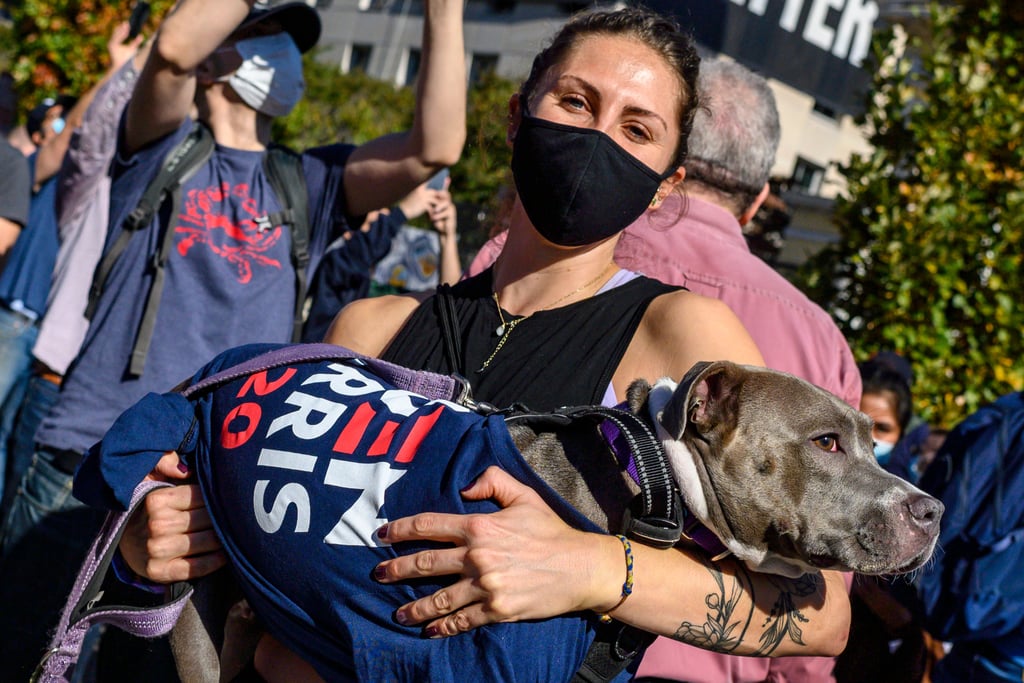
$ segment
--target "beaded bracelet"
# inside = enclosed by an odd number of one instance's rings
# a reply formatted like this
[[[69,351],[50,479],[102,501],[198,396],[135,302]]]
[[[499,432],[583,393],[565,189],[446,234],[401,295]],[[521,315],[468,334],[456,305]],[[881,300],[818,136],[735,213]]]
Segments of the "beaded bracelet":
[[[620,600],[610,609],[606,612],[598,615],[600,622],[605,623],[611,622],[612,618],[609,614],[620,607],[632,593],[634,584],[634,561],[632,549],[630,541],[624,535],[616,535],[622,544],[624,551],[626,566],[626,578],[622,588]]]

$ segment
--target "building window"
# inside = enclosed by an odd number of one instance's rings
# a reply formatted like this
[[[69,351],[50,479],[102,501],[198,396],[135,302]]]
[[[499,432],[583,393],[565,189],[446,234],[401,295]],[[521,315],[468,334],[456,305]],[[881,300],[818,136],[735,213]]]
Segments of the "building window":
[[[364,44],[353,44],[350,49],[347,67],[345,71],[349,73],[357,71],[368,72],[369,65],[372,54],[372,45]]]
[[[791,188],[805,193],[809,195],[818,195],[820,191],[824,178],[825,168],[819,165],[813,163],[801,157],[798,156],[792,176]]]
[[[831,119],[839,119],[839,114],[836,109],[819,100],[815,100],[813,107],[813,111]]]
[[[421,62],[421,50],[417,48],[410,48],[406,55],[406,62],[404,72],[404,77],[402,81],[402,85],[411,87],[415,84],[418,74]]]
[[[487,54],[473,53],[469,76],[469,82],[471,86],[479,83],[481,79],[488,75],[493,74],[496,70],[499,56],[496,54]]]

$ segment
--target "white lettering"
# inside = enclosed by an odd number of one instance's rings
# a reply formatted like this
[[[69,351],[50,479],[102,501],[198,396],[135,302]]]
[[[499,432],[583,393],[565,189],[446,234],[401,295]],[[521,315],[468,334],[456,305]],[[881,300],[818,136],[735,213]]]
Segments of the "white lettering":
[[[782,28],[790,32],[795,32],[797,28],[803,6],[803,0],[786,0],[779,24]]]
[[[831,47],[835,32],[826,22],[829,9],[841,9],[844,0],[813,0],[802,35],[806,41],[826,51]]]
[[[317,459],[315,456],[265,448],[261,449],[257,465],[304,472],[312,472],[315,466]]]
[[[285,402],[298,408],[297,410],[273,420],[266,435],[270,436],[284,428],[291,427],[294,435],[298,438],[309,440],[318,438],[330,430],[346,410],[345,405],[299,392],[293,392]],[[320,415],[319,419],[313,420],[314,415]]]
[[[391,413],[404,417],[410,416],[421,406],[427,402],[425,398],[417,394],[403,390],[393,389],[384,392],[380,398],[381,401]]]
[[[801,35],[804,40],[821,49],[830,52],[835,56],[859,67],[869,51],[873,27],[879,15],[877,0],[810,0],[810,6]],[[798,30],[806,0],[785,0],[778,22],[781,28],[792,33]],[[746,8],[750,13],[760,17],[766,14],[770,0],[730,0],[734,4]],[[841,11],[838,27],[828,25],[829,10]]]
[[[846,6],[842,14],[836,36],[831,52],[837,57],[848,60],[851,64],[859,67],[869,52],[874,23],[878,17],[879,9],[876,3],[871,0],[846,0]]]
[[[319,383],[328,383],[332,392],[340,396],[360,396],[384,391],[384,387],[379,383],[371,379],[356,369],[342,364],[334,363],[328,365],[328,368],[338,374],[317,373],[304,380],[303,385],[307,385]]]
[[[303,533],[308,532],[310,523],[310,505],[308,493],[304,487],[297,483],[292,482],[283,486],[275,498],[272,507],[268,512],[263,504],[269,480],[258,480],[254,489],[253,504],[254,511],[257,522],[263,531],[270,534],[276,533],[281,527],[289,507],[294,505],[296,509],[296,518],[295,533]]]
[[[392,469],[386,461],[363,463],[331,459],[324,481],[326,485],[362,491],[353,505],[344,513],[335,526],[324,539],[325,543],[335,545],[377,547],[381,545],[373,532],[389,520],[377,516],[385,500],[385,491],[405,474],[406,470]]]

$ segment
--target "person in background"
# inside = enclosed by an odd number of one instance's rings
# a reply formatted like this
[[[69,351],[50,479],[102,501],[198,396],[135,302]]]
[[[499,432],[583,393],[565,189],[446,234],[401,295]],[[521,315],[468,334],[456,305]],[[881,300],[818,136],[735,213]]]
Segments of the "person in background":
[[[31,185],[29,168],[25,158],[19,151],[9,144],[5,136],[0,138],[0,271],[5,256],[17,240],[20,233],[28,218],[31,193]]]
[[[906,432],[913,415],[911,388],[912,376],[898,370],[888,360],[875,358],[860,364],[863,388],[860,410],[871,418],[873,422],[872,432],[875,456],[881,466],[887,467],[893,450]]]
[[[16,99],[10,74],[0,74],[0,270],[2,270],[3,259],[16,240],[28,217],[30,194],[29,170],[24,157],[7,139],[14,125],[16,118]]]
[[[391,251],[375,265],[372,277],[371,295],[433,291],[439,284],[453,285],[461,278],[462,270],[458,249],[456,209],[449,190],[450,180],[446,173],[439,188],[430,187],[433,180],[421,186],[407,197],[399,205],[407,221],[426,214],[431,230],[425,230],[405,223],[393,239]]]
[[[359,229],[347,231],[328,248],[310,286],[309,309],[303,331],[303,342],[318,342],[322,340],[335,316],[347,304],[364,297],[396,292],[423,291],[435,287],[439,280],[453,285],[461,274],[457,243],[455,207],[446,188],[449,180],[445,177],[445,189],[430,189],[427,182],[421,185],[391,208],[370,212]],[[406,225],[407,221],[426,214],[436,234]]]
[[[114,28],[107,46],[110,63],[108,70],[82,103],[85,109],[80,125],[71,124],[70,138],[57,179],[56,208],[59,244],[45,309],[32,350],[31,372],[6,445],[9,453],[4,478],[5,485],[0,517],[2,522],[17,486],[33,457],[35,432],[40,422],[55,402],[63,376],[78,351],[89,324],[84,314],[90,283],[107,233],[110,186],[109,168],[114,152],[118,123],[148,51],[148,46],[140,48],[141,36],[128,41],[129,25],[125,21]]]
[[[27,383],[31,358],[31,350],[38,332],[38,321],[44,311],[58,245],[55,202],[56,198],[56,172],[70,136],[65,116],[69,114],[74,103],[71,98],[63,97],[59,99],[45,98],[28,114],[26,127],[36,150],[28,159],[31,198],[27,220],[7,256],[0,278],[0,472],[5,472],[7,464],[7,444]],[[0,476],[0,495],[6,485]]]
[[[924,634],[912,608],[912,593],[906,581],[859,575],[855,575],[851,595],[852,621],[849,648],[838,658],[836,676],[839,683],[884,679],[893,683],[915,683],[920,680],[927,658],[927,645]],[[901,356],[892,352],[883,352],[859,364],[863,386],[860,410],[873,420],[872,435],[876,460],[884,468],[891,471],[891,456],[906,434],[912,418],[912,394],[913,372],[909,362]]]

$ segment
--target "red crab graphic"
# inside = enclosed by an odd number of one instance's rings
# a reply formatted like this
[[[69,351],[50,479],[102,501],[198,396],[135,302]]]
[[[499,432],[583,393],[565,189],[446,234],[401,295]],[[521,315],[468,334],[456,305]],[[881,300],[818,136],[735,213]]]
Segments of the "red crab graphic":
[[[260,226],[260,220],[266,212],[259,212],[246,184],[239,184],[232,189],[227,182],[219,187],[214,186],[206,189],[189,191],[185,202],[185,212],[179,215],[180,223],[175,229],[176,234],[183,236],[177,244],[178,251],[184,257],[195,244],[205,244],[216,254],[234,264],[237,269],[239,283],[246,284],[251,281],[253,264],[281,269],[280,261],[264,255],[281,239],[281,226]],[[241,220],[236,226],[225,216],[215,211],[216,207],[230,197],[236,198],[241,209],[253,218]]]

